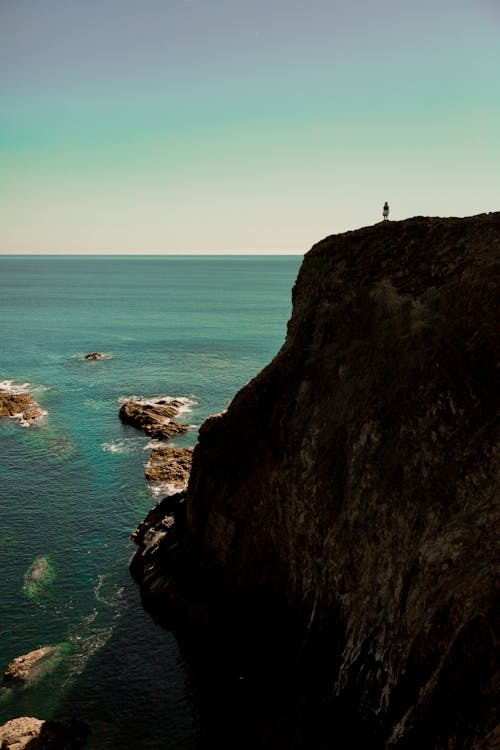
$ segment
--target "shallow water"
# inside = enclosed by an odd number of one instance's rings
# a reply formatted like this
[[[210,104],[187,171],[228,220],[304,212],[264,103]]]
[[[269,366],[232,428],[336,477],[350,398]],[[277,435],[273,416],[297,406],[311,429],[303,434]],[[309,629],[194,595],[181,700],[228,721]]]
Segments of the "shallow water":
[[[3,578],[0,606],[0,671],[15,657],[44,645],[61,645],[57,659],[50,660],[27,687],[0,689],[0,723],[21,714],[53,718],[75,715],[92,723],[90,748],[195,748],[199,738],[199,689],[172,633],[156,626],[140,605],[138,592],[127,571],[134,548],[128,536],[154,502],[142,476],[152,443],[148,437],[118,421],[119,402],[130,395],[186,397],[191,411],[181,416],[193,429],[171,442],[178,445],[194,445],[197,428],[209,414],[223,410],[237,390],[271,360],[283,342],[291,307],[291,290],[302,258],[298,257],[165,256],[161,257],[24,257],[0,256],[0,381],[29,382],[34,397],[49,414],[37,425],[23,429],[16,420],[0,420],[0,562]],[[47,560],[46,577],[28,590],[25,583],[31,567],[40,556]],[[100,361],[85,361],[85,352],[104,351],[108,356]]]

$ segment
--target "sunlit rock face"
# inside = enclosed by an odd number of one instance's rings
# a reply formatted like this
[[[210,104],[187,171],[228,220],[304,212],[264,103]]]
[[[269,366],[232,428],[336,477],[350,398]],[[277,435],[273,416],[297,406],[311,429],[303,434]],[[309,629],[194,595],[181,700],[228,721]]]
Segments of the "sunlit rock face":
[[[285,344],[272,363],[236,395],[227,412],[210,419],[201,428],[187,494],[156,536],[152,526],[134,561],[134,574],[143,584],[143,600],[151,607],[179,610],[187,618],[200,614],[187,580],[205,576],[228,597],[248,590],[285,602],[291,613],[299,613],[306,639],[333,644],[320,666],[334,722],[331,747],[410,748],[487,748],[496,739],[494,718],[499,692],[498,633],[498,456],[496,452],[498,397],[498,261],[500,253],[500,213],[462,219],[420,218],[382,224],[322,240],[306,256],[293,291],[293,311]]]

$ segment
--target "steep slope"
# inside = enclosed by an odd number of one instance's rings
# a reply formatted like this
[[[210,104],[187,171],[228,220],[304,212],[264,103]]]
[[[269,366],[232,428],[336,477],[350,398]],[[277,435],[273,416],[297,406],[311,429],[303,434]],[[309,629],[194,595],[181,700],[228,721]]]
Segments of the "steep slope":
[[[142,583],[144,602],[158,611],[178,610],[186,619],[207,618],[207,588],[229,594],[260,593],[297,613],[310,641],[331,644],[323,664],[332,711],[345,725],[336,727],[332,745],[370,748],[486,748],[493,744],[499,687],[498,572],[498,461],[495,449],[498,401],[498,262],[500,247],[499,213],[461,219],[418,218],[388,223],[324,239],[306,255],[293,292],[293,311],[285,344],[273,362],[236,395],[227,412],[209,419],[201,429],[186,497],[168,501],[162,510],[157,508],[139,534],[133,573]]]

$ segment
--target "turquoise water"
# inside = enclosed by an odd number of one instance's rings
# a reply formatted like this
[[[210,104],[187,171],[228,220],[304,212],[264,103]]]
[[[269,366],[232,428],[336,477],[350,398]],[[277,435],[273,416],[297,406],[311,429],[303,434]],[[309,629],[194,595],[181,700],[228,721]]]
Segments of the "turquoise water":
[[[19,715],[53,718],[76,715],[93,726],[88,748],[195,748],[199,739],[199,689],[172,633],[157,626],[141,608],[138,592],[127,571],[134,548],[128,537],[154,501],[142,475],[149,453],[147,437],[118,421],[119,400],[129,396],[184,396],[192,401],[192,411],[183,417],[193,428],[173,443],[185,446],[196,442],[196,429],[208,415],[224,409],[236,391],[269,362],[283,342],[291,307],[291,290],[302,258],[296,256],[30,257],[0,256],[0,381],[30,382],[33,394],[48,414],[39,424],[25,429],[14,420],[0,420],[0,567],[3,576],[0,603],[0,670],[4,670],[13,658],[46,644],[60,647],[32,682],[21,689],[0,688],[0,723]],[[48,581],[34,589],[25,585],[25,577],[35,559],[45,556],[49,572]],[[85,352],[102,351],[110,356],[100,361],[84,361]]]

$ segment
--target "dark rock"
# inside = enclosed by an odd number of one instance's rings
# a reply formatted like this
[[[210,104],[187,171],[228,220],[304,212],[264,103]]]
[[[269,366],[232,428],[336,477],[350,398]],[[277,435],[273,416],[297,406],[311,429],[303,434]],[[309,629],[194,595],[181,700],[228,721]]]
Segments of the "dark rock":
[[[206,421],[201,429],[186,497],[163,528],[157,517],[141,535],[133,569],[147,606],[183,621],[212,616],[207,599],[224,599],[229,610],[236,596],[258,592],[285,605],[303,622],[304,653],[319,655],[310,672],[311,682],[325,687],[314,703],[322,708],[320,746],[396,750],[483,750],[495,735],[499,681],[498,440],[498,265],[500,245],[500,213],[460,219],[418,218],[384,224],[324,239],[306,255],[293,292],[293,311],[286,342],[274,361],[237,394],[226,413]]]
[[[175,422],[174,420],[183,404],[175,399],[170,400],[162,399],[147,399],[143,400],[127,401],[121,406],[119,413],[120,419],[126,423],[143,430],[149,436],[155,439],[167,439],[177,434],[181,434],[189,429],[189,425]]]
[[[84,355],[84,359],[89,360],[99,360],[103,358],[103,354],[99,352],[91,352],[93,353],[88,353]]]

